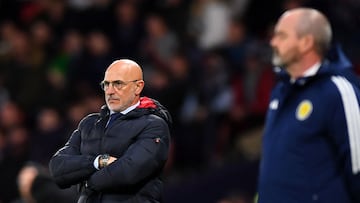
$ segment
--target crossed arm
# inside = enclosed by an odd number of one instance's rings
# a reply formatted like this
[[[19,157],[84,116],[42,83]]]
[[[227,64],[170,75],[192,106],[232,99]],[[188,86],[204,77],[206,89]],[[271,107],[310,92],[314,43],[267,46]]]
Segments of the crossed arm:
[[[94,167],[94,161],[97,156],[85,155],[80,153],[81,137],[81,130],[75,130],[66,145],[54,155],[49,164],[51,172],[57,184],[61,187],[68,187],[75,184],[87,181],[89,187],[94,190],[99,191],[113,190],[115,188],[121,188],[127,186],[135,185],[157,172],[161,170],[166,161],[168,153],[170,135],[167,125],[164,121],[159,119],[149,124],[137,138],[135,142],[131,145],[121,157],[115,157],[110,155],[106,165],[98,170]],[[154,141],[159,138],[159,142]]]

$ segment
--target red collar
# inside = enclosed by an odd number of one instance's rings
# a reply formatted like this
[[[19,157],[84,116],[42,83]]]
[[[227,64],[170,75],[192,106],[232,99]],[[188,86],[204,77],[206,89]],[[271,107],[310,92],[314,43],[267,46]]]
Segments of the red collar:
[[[155,109],[157,107],[153,100],[147,97],[141,97],[140,99],[140,103],[138,107],[136,108],[151,108]]]

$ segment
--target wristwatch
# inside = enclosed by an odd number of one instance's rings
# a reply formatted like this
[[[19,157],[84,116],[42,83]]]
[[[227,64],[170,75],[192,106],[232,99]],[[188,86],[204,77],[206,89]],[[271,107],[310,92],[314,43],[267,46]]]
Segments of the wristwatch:
[[[109,164],[108,163],[110,157],[109,154],[103,154],[99,156],[99,167],[100,169],[105,167]]]

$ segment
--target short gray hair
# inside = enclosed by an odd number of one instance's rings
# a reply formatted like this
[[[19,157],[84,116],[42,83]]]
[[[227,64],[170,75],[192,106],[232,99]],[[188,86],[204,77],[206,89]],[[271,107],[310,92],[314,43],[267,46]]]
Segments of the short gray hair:
[[[319,55],[324,56],[329,49],[331,44],[332,36],[332,31],[331,26],[328,20],[323,13],[315,9],[309,8],[299,8],[293,10],[297,10],[301,11],[301,14],[297,25],[296,26],[296,31],[299,36],[303,36],[309,34],[313,36],[314,38],[315,48]]]

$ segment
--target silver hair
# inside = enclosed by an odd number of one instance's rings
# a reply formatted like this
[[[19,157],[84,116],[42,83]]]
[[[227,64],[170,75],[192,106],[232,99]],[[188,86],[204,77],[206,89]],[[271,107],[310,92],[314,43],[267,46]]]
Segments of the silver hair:
[[[331,26],[328,20],[325,16],[324,14],[317,10],[310,8],[299,8],[293,10],[297,10],[302,13],[301,14],[299,20],[297,26],[296,24],[297,33],[300,37],[306,35],[311,34],[314,38],[315,48],[318,53],[318,54],[322,56],[326,54],[326,53],[330,47],[332,38],[332,31]]]

